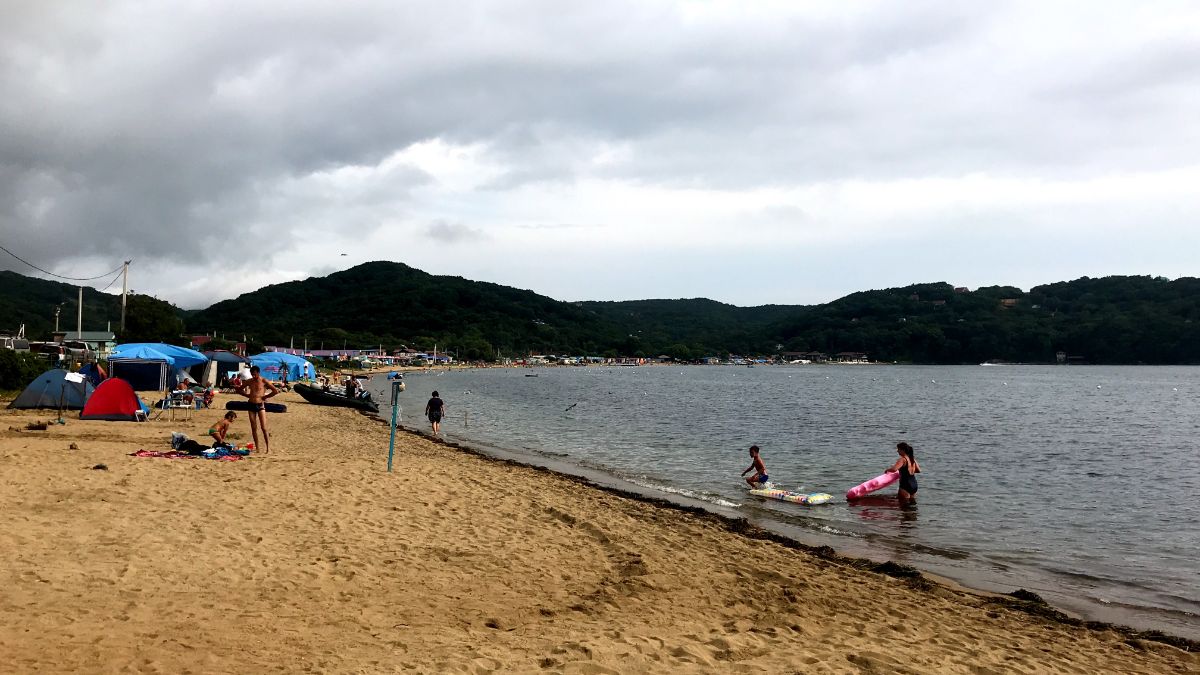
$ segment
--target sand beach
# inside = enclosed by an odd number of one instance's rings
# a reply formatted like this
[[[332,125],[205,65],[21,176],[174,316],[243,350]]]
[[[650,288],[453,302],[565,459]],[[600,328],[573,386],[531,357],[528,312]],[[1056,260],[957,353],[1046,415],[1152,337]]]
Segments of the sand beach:
[[[385,472],[388,426],[352,410],[308,405],[294,394],[281,396],[290,412],[271,416],[273,453],[230,462],[129,456],[139,449],[166,450],[172,430],[200,439],[221,410],[200,411],[187,421],[134,423],[80,421],[75,413],[41,431],[25,426],[57,418],[55,413],[0,410],[0,551],[0,673],[462,672],[662,673],[697,672],[995,673],[1200,672],[1200,657],[1189,643],[1170,644],[1108,628],[1070,625],[1025,610],[1030,607],[907,576],[904,568],[875,568],[822,551],[806,550],[727,520],[637,500],[541,470],[490,459],[413,434],[399,433],[394,473]],[[242,415],[233,429],[248,441],[249,425]]]

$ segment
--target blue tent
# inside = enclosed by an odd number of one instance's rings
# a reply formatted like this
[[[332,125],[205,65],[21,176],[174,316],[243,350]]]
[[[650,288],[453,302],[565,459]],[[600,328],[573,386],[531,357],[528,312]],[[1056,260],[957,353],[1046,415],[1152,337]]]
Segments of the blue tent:
[[[54,368],[45,372],[32,381],[26,388],[8,407],[19,409],[46,408],[59,408],[81,410],[95,388],[86,378],[82,383],[70,382],[65,379],[68,371],[58,368]]]
[[[174,386],[176,369],[204,363],[209,360],[202,354],[190,349],[159,343],[132,343],[117,346],[109,357],[110,376],[123,378],[137,391],[166,390]]]
[[[282,378],[281,370],[286,367],[289,381],[299,381],[305,376],[305,368],[307,364],[309,377],[315,376],[316,370],[312,364],[302,357],[281,352],[265,352],[248,358],[250,363],[259,367],[262,375],[268,379],[278,380]]]
[[[196,365],[207,363],[209,359],[204,354],[191,349],[163,343],[130,343],[115,346],[110,361],[114,358],[126,358],[127,354],[132,358],[141,358],[133,354],[147,354],[146,350],[156,351],[158,356],[164,356],[168,357],[167,363],[175,368],[186,368]]]

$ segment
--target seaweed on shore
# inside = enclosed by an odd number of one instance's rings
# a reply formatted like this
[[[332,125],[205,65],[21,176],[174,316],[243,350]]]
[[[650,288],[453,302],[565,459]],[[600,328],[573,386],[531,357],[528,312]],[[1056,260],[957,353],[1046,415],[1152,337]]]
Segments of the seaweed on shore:
[[[941,586],[913,567],[891,561],[881,562],[840,555],[829,545],[812,546],[752,524],[744,518],[729,517],[695,506],[680,504],[661,498],[598,484],[584,477],[562,473],[546,467],[527,464],[513,459],[497,457],[472,447],[397,425],[398,430],[488,461],[546,473],[571,482],[607,493],[670,510],[689,514],[702,520],[719,524],[728,531],[753,539],[773,542],[789,549],[803,551],[818,561],[886,575],[903,580],[914,590],[929,592]],[[1126,643],[1143,650],[1142,641],[1161,643],[1188,652],[1200,652],[1200,641],[1167,634],[1157,630],[1140,631],[1124,625],[1079,619],[1054,608],[1039,595],[1024,588],[1005,595],[982,597],[986,602],[1035,616],[1049,622],[1101,632],[1111,631],[1123,636]],[[361,411],[364,416],[390,426],[390,422],[376,415]]]
[[[1004,595],[986,598],[988,602],[1046,619],[1053,622],[1098,631],[1114,631],[1124,636],[1126,643],[1140,648],[1139,641],[1151,641],[1169,645],[1187,652],[1200,651],[1200,642],[1167,634],[1157,630],[1139,631],[1128,626],[1097,621],[1088,621],[1073,617],[1053,607],[1039,595],[1025,589],[1019,589]]]

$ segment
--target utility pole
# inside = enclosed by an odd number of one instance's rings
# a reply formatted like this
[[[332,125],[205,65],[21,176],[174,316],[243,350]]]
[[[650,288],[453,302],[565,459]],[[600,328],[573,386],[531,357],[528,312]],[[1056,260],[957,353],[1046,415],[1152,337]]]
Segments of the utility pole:
[[[122,335],[124,334],[126,327],[126,307],[128,291],[128,272],[131,261],[124,261],[123,266],[123,281],[121,307],[121,320],[120,327]]]
[[[54,331],[55,333],[59,332],[59,317],[61,309],[62,304],[61,303],[55,307],[55,326]]]
[[[77,339],[81,339],[82,329],[83,294],[83,285],[79,286],[78,299],[77,326]]]

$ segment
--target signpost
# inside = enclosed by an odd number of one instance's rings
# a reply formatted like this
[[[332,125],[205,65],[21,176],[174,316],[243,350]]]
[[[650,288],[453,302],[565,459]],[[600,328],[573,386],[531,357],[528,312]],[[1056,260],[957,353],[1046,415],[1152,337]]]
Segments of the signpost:
[[[398,412],[400,408],[399,399],[398,400],[399,393],[405,389],[404,383],[399,377],[391,381],[391,404],[392,408],[390,441],[387,468],[388,472],[392,471]]]

